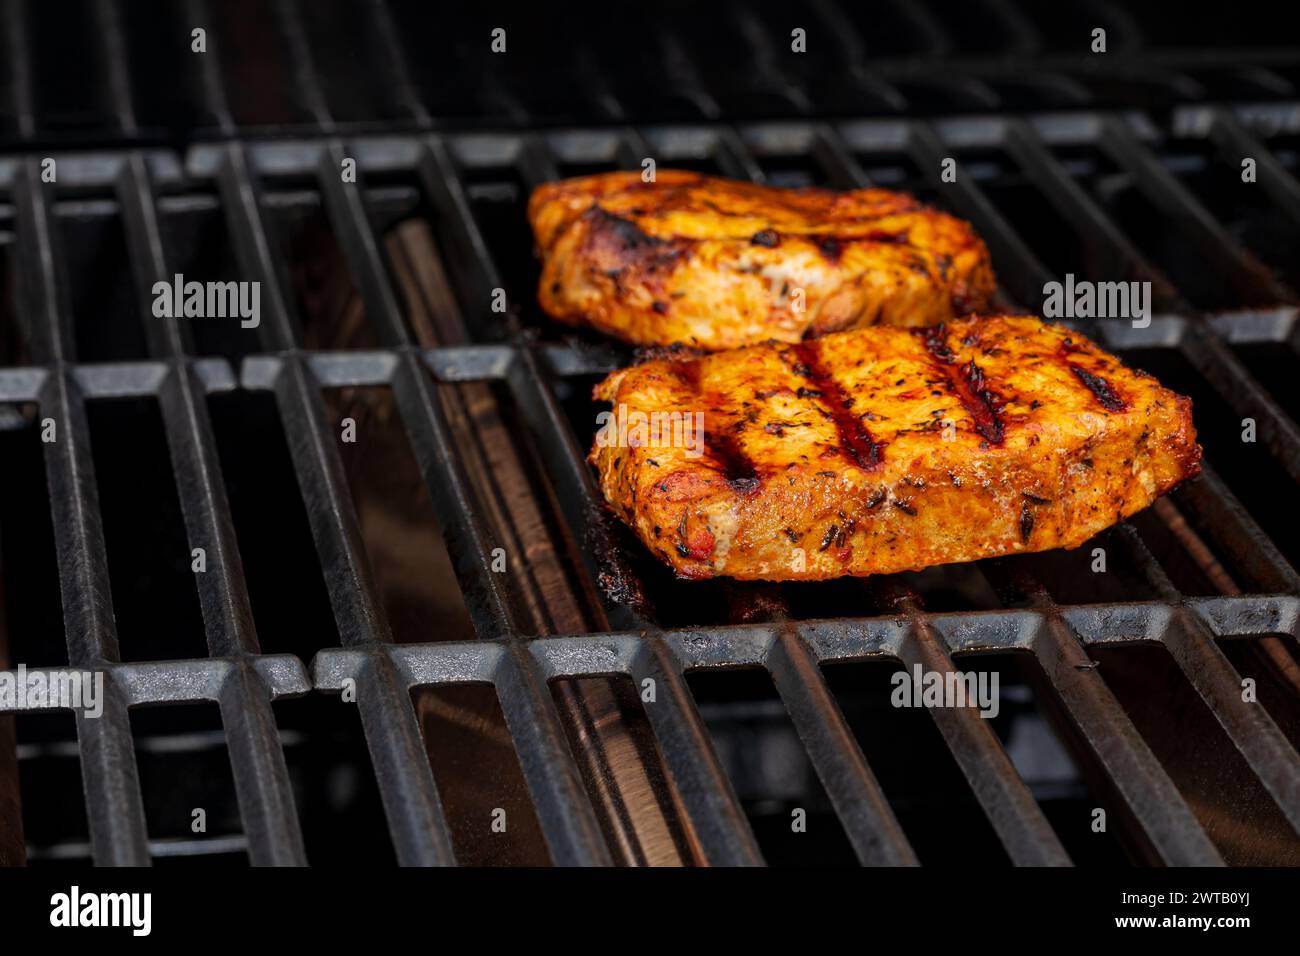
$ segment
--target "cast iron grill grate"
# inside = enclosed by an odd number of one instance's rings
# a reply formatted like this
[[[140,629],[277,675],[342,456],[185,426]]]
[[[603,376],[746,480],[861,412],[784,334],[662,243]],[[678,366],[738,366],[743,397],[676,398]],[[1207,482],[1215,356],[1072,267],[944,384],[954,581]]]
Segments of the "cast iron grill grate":
[[[1258,26],[1273,21],[1264,4],[1239,4],[1230,19],[1164,0],[1136,7],[1105,0],[1064,0],[1048,12],[1024,0],[976,0],[960,5],[892,0],[867,6],[824,0],[797,8],[779,2],[721,3],[704,10],[672,0],[615,17],[574,7],[501,11],[485,6],[445,9],[412,0],[339,0],[325,9],[302,0],[258,2],[71,0],[53,7],[27,0],[0,2],[0,32],[6,41],[0,79],[0,135],[38,148],[46,144],[149,145],[235,135],[311,135],[324,129],[350,136],[383,129],[536,127],[542,125],[928,115],[1084,108],[1166,111],[1193,102],[1293,103],[1300,80],[1300,53]],[[1107,31],[1105,55],[1092,54],[1094,28]],[[492,52],[493,29],[505,29],[506,55]],[[803,29],[806,53],[793,53],[794,29]],[[205,30],[203,53],[193,52],[195,29]]]
[[[658,692],[644,713],[683,825],[686,858],[713,863],[759,863],[764,855],[687,677],[745,667],[767,672],[857,860],[914,863],[919,855],[822,672],[829,664],[881,660],[951,671],[973,655],[1022,655],[1042,671],[1043,692],[1111,796],[1132,858],[1163,863],[1237,862],[1221,822],[1207,818],[1165,750],[1096,664],[1098,655],[1162,647],[1236,755],[1287,860],[1300,844],[1300,761],[1296,753],[1294,699],[1245,704],[1235,647],[1265,647],[1283,675],[1294,674],[1300,603],[1295,520],[1278,501],[1300,482],[1300,435],[1287,377],[1297,362],[1295,278],[1267,238],[1300,230],[1300,191],[1289,108],[1181,106],[1162,120],[1097,108],[1050,114],[618,126],[541,132],[430,133],[428,110],[404,118],[425,130],[364,133],[336,124],[301,37],[294,76],[315,134],[283,141],[241,139],[214,56],[202,90],[222,138],[178,152],[132,141],[130,82],[111,85],[122,148],[57,155],[58,183],[43,184],[40,153],[0,158],[0,214],[17,337],[0,382],[15,434],[33,435],[43,417],[58,423],[58,441],[24,446],[42,463],[47,487],[5,476],[22,510],[48,504],[68,666],[105,670],[108,694],[102,719],[76,718],[75,742],[0,744],[0,782],[13,794],[20,765],[75,757],[85,798],[85,831],[56,827],[29,855],[117,863],[242,853],[253,863],[305,863],[304,819],[318,813],[289,760],[335,708],[356,706],[373,773],[372,818],[382,810],[398,861],[447,864],[462,856],[447,816],[445,781],[430,768],[417,689],[491,684],[546,855],[557,864],[638,860],[638,850],[591,792],[589,757],[568,733],[572,707],[552,692],[583,677],[652,679]],[[1005,303],[1035,310],[1044,283],[1064,272],[1152,281],[1156,315],[1149,328],[1079,321],[1080,329],[1194,396],[1207,450],[1205,474],[1166,504],[1104,537],[1113,565],[1102,604],[1084,598],[1068,556],[1028,556],[931,574],[812,586],[685,585],[645,562],[603,515],[585,457],[592,419],[583,392],[628,355],[583,335],[561,335],[538,318],[522,203],[533,184],[576,171],[639,166],[642,158],[793,185],[874,183],[911,190],[973,221],[992,249]],[[156,407],[167,456],[149,465],[170,470],[187,546],[205,548],[209,570],[194,576],[206,654],[129,653],[99,477],[108,465],[93,414],[99,404],[142,399]],[[381,389],[390,397],[443,539],[464,608],[427,624],[425,637],[398,632],[337,439],[339,390]],[[304,609],[301,635],[282,619],[269,630],[253,590],[249,549],[214,408],[225,397],[251,401],[282,430],[291,497],[301,511],[310,567],[281,572],[313,577],[328,611]],[[1073,856],[992,727],[969,710],[933,710],[934,725],[1010,861],[1063,864]],[[141,754],[212,749],[226,748],[237,815],[211,836],[160,836]],[[282,254],[286,215],[322,215],[363,308],[361,348],[325,349]],[[150,316],[150,288],[197,262],[207,278],[259,281],[262,324],[250,331]],[[69,246],[86,244],[87,221],[117,222],[132,283],[124,304],[78,304]],[[426,219],[436,239],[431,328],[417,328],[387,240],[394,217]],[[1244,155],[1257,159],[1264,202],[1245,213],[1188,182]],[[506,481],[486,447],[468,451],[463,420],[495,408],[492,441],[510,446],[529,493]],[[219,719],[136,728],[134,707],[216,703]],[[25,664],[61,663],[58,640],[22,634]],[[210,223],[190,245],[173,241],[185,216]],[[287,729],[278,701],[302,696],[308,711]],[[21,860],[25,837],[10,824],[0,849]],[[940,160],[953,155],[963,171],[956,184],[939,181]],[[304,28],[285,3],[276,7],[290,38]],[[1239,443],[1243,418],[1255,420],[1258,442]],[[491,311],[495,289],[506,289],[510,314]],[[355,687],[355,706],[322,696]],[[356,159],[357,183],[339,176],[346,158]],[[116,350],[132,334],[141,354]]]

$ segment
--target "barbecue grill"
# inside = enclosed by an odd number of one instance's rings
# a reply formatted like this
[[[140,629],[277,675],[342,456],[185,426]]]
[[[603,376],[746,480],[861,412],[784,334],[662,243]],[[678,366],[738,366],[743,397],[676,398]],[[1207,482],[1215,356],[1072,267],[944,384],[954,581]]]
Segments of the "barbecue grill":
[[[104,671],[103,717],[26,708],[0,718],[0,862],[527,863],[993,863],[1300,864],[1300,528],[1292,505],[1300,480],[1297,296],[1300,285],[1300,49],[1275,47],[1244,14],[1227,23],[1084,2],[1050,24],[1029,4],[990,0],[951,11],[898,1],[859,14],[850,4],[727,6],[687,18],[639,8],[609,26],[571,25],[558,14],[464,14],[382,2],[170,5],[95,0],[55,10],[3,0],[4,71],[0,78],[0,461],[0,666]],[[1152,283],[1151,324],[1072,319],[1081,331],[1192,399],[1206,463],[1201,478],[1081,548],[866,580],[780,585],[677,581],[604,512],[585,455],[596,425],[590,387],[631,352],[547,322],[534,303],[537,270],[522,209],[533,185],[565,175],[641,165],[643,160],[780,184],[900,188],[971,221],[989,244],[1008,309],[1038,312],[1046,282],[1065,277]],[[917,665],[942,672],[974,666],[1001,675],[1001,717],[988,721],[966,708],[903,712],[888,705],[890,674]],[[260,282],[260,322],[154,317],[152,286],[179,273],[192,280]],[[790,53],[791,29],[806,30],[808,53]],[[1093,27],[1106,30],[1107,53],[1089,53]]]

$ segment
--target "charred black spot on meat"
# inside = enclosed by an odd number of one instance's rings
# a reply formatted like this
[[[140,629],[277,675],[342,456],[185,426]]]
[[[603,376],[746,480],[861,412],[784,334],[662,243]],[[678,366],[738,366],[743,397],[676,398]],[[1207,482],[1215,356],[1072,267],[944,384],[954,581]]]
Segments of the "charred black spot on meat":
[[[654,312],[661,315],[667,314],[669,310],[669,306],[666,302],[658,301],[654,301],[651,307]]]
[[[945,377],[949,387],[958,397],[967,413],[971,416],[975,429],[989,445],[1001,445],[1005,438],[1005,428],[1001,416],[1001,401],[988,385],[983,371],[973,359],[961,366],[957,366],[957,357],[946,344],[946,328],[941,324],[937,326],[920,330],[919,334],[927,350],[935,360],[936,367]],[[983,442],[980,447],[988,447]]]
[[[916,508],[911,500],[895,498],[892,502],[893,506],[904,513],[910,516],[915,516],[917,512]]]
[[[791,528],[787,527],[782,530],[788,540],[792,543],[798,543],[799,538],[795,531]]]
[[[841,256],[843,251],[842,245],[839,239],[833,236],[818,236],[815,241],[818,250],[828,261],[837,262]]]
[[[886,499],[886,492],[882,489],[876,489],[869,497],[865,506],[867,510],[873,510],[881,504]]]
[[[796,391],[797,396],[801,398],[822,397],[823,393],[819,390],[804,387],[800,387]]]
[[[1035,521],[1034,513],[1029,503],[1025,502],[1022,506],[1019,522],[1019,527],[1022,543],[1027,544],[1031,536]]]
[[[862,417],[848,411],[853,401],[840,383],[834,379],[823,363],[816,345],[811,342],[802,342],[792,347],[797,360],[794,366],[795,372],[808,380],[820,397],[825,400],[829,416],[836,426],[841,449],[864,470],[875,471],[882,466],[885,443],[876,441],[863,423]]]
[[[1022,497],[1035,504],[1042,505],[1049,504],[1051,500],[1026,492],[1022,492]]]
[[[780,237],[774,230],[766,229],[755,233],[750,240],[752,244],[768,248],[774,248],[780,243]]]
[[[647,248],[667,246],[670,242],[647,234],[634,222],[611,213],[599,206],[594,206],[584,214],[607,230],[622,244],[625,251],[630,251]]]
[[[907,258],[905,262],[906,267],[912,272],[927,279],[931,278],[930,270],[927,261],[922,257],[918,255],[912,255]]]
[[[1088,389],[1106,411],[1119,412],[1127,410],[1128,405],[1117,393],[1109,382],[1103,377],[1090,372],[1074,363],[1067,360],[1067,364],[1072,372]]]
[[[839,525],[832,523],[825,532],[819,547],[819,551],[825,551],[836,539],[840,532]]]

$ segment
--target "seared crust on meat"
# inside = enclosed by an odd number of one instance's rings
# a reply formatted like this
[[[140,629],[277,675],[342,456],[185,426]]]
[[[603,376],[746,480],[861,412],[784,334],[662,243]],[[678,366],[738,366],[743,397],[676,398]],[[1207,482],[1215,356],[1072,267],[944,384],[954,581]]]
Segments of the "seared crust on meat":
[[[591,454],[606,500],[649,548],[686,578],[809,580],[895,572],[1020,552],[1077,546],[1199,472],[1201,451],[1196,442],[1189,399],[1167,390],[1148,374],[1130,369],[1072,330],[1030,317],[966,318],[929,329],[872,328],[841,333],[797,344],[774,343],[683,361],[654,361],[614,372],[594,389],[596,398],[610,402],[627,422],[639,413],[704,413],[704,440],[693,447],[664,447],[674,432],[630,429],[624,446],[599,439]]]
[[[915,328],[987,308],[995,284],[986,247],[967,223],[923,205],[909,195],[877,189],[836,192],[818,189],[780,189],[674,170],[659,170],[654,183],[643,183],[639,173],[610,173],[543,184],[532,193],[528,213],[543,263],[538,295],[544,311],[562,322],[590,326],[636,345],[682,344],[712,351],[776,340],[786,342],[878,323]]]

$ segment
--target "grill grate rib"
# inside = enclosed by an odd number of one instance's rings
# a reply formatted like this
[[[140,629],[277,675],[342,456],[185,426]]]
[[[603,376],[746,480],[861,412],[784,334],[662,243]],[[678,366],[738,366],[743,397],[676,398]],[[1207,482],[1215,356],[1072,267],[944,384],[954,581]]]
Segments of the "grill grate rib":
[[[1223,864],[1224,855],[1088,656],[1091,647],[1161,643],[1300,840],[1300,756],[1267,709],[1241,701],[1242,677],[1216,642],[1300,634],[1300,576],[1213,463],[1175,501],[1207,526],[1212,549],[1247,593],[1183,595],[1133,523],[1114,535],[1153,599],[1091,605],[1059,604],[1032,561],[981,561],[977,571],[998,593],[1018,595],[999,611],[931,612],[905,577],[856,586],[864,604],[886,607],[883,615],[800,621],[780,589],[731,588],[729,624],[663,628],[655,599],[663,590],[630,555],[589,546],[612,530],[565,405],[568,394],[626,359],[617,349],[533,332],[515,311],[503,318],[489,310],[495,289],[531,296],[475,211],[476,176],[505,174],[525,190],[573,166],[639,168],[641,157],[714,166],[723,174],[764,181],[765,161],[792,156],[838,187],[867,185],[873,156],[900,155],[988,240],[1008,299],[1032,310],[1053,273],[972,174],[942,184],[941,159],[995,146],[1076,229],[1096,275],[1152,281],[1158,316],[1146,330],[1081,319],[1075,324],[1114,350],[1178,354],[1235,415],[1256,420],[1260,447],[1291,481],[1300,484],[1300,427],[1233,349],[1248,334],[1296,352],[1296,297],[1161,160],[1162,132],[1145,115],[1111,112],[1071,56],[1053,53],[1039,27],[1011,2],[990,4],[1013,48],[1034,61],[1024,77],[999,58],[959,57],[952,77],[919,77],[914,65],[887,58],[867,74],[860,31],[841,4],[817,3],[817,20],[832,25],[851,89],[884,110],[914,115],[925,82],[982,110],[1005,109],[1009,85],[1022,81],[1082,111],[1022,116],[841,120],[817,118],[805,75],[783,64],[759,17],[741,13],[737,32],[770,82],[762,97],[789,121],[716,125],[734,95],[694,56],[688,39],[664,27],[657,36],[673,93],[705,124],[631,126],[618,82],[592,51],[576,51],[575,64],[599,91],[600,128],[448,133],[411,77],[399,11],[381,0],[364,3],[406,120],[379,131],[335,120],[298,3],[279,0],[273,16],[303,123],[301,139],[253,139],[229,101],[218,50],[195,61],[213,138],[180,154],[163,147],[134,95],[120,5],[101,0],[94,7],[107,70],[103,97],[120,150],[60,154],[58,187],[42,183],[38,144],[47,133],[34,93],[25,2],[3,2],[13,127],[29,151],[0,159],[0,194],[10,198],[19,276],[17,308],[35,364],[0,370],[0,404],[34,403],[58,423],[59,439],[44,448],[70,667],[104,670],[108,695],[102,720],[76,719],[90,841],[36,849],[34,857],[92,855],[97,863],[146,864],[151,858],[244,850],[253,864],[303,864],[309,858],[273,701],[353,688],[397,860],[410,864],[454,864],[451,824],[426,754],[411,690],[477,682],[494,685],[550,857],[556,864],[607,864],[617,859],[564,728],[572,713],[553,699],[549,683],[619,674],[656,691],[646,713],[698,862],[746,865],[764,862],[753,830],[685,679],[692,671],[746,667],[767,670],[860,862],[916,864],[918,857],[820,670],[827,663],[884,659],[951,673],[955,655],[1015,650],[1037,659],[1053,697],[1133,820],[1134,854],[1168,864]],[[242,278],[261,282],[263,323],[238,364],[199,355],[187,321],[144,319],[150,357],[139,362],[79,363],[58,220],[60,195],[109,196],[122,219],[142,316],[152,284],[173,274],[159,196],[215,191]],[[190,547],[205,548],[210,569],[197,579],[209,658],[121,663],[85,404],[129,395],[158,399]],[[478,641],[425,643],[395,644],[368,557],[322,389],[390,386],[444,537]],[[273,394],[341,641],[312,659],[262,653],[207,405],[209,396],[238,389]],[[521,603],[516,582],[492,568],[511,511],[500,483],[472,471],[441,390],[472,385],[517,412],[521,434],[500,434],[537,467],[548,493],[531,504],[567,530],[561,558],[571,561],[570,634]],[[148,835],[128,707],[198,700],[219,703],[244,834],[193,840]],[[307,181],[332,225],[380,348],[350,353],[310,352],[278,250],[271,188]],[[1279,308],[1277,322],[1201,313],[1059,157],[1061,148],[1084,145],[1108,155],[1143,197],[1230,279],[1236,301],[1253,309]],[[994,732],[970,710],[938,710],[930,714],[1012,862],[1069,865],[1070,855]],[[373,221],[373,182],[417,183],[452,289],[435,322],[457,336],[427,348],[412,336]],[[1293,226],[1300,225],[1300,188],[1292,168],[1243,118],[1274,114],[1193,103],[1172,118],[1230,154],[1256,157],[1261,188]],[[1175,100],[1206,99],[1202,61],[1185,52],[1143,55],[1141,25],[1105,3],[1117,52],[1135,53],[1128,76]],[[509,124],[535,126],[528,91],[492,76],[480,94]],[[1239,62],[1292,95],[1295,54],[1245,51]],[[961,49],[944,23],[911,5],[897,5],[926,51]],[[188,23],[213,21],[205,0],[188,0]],[[357,183],[339,177],[344,158],[357,159]]]

